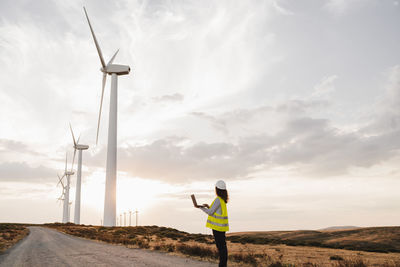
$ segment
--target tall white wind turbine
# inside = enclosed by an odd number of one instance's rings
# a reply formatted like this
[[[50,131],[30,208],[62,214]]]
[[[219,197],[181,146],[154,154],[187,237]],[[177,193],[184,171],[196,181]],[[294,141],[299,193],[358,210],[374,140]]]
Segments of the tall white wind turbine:
[[[121,75],[127,75],[130,71],[130,67],[126,65],[122,65],[112,64],[119,50],[117,50],[106,66],[100,47],[98,43],[89,19],[85,7],[84,9],[85,13],[90,29],[101,63],[101,67],[100,69],[103,74],[102,85],[102,90],[100,106],[96,139],[96,145],[98,141],[98,138],[101,114],[105,83],[107,74],[111,75],[111,85],[110,102],[109,119],[108,138],[107,155],[106,178],[105,192],[104,213],[104,226],[115,226],[116,222],[116,188],[117,154],[117,86],[117,77]]]
[[[81,179],[82,159],[82,150],[86,150],[90,147],[87,145],[79,144],[79,138],[80,140],[80,136],[76,142],[74,135],[71,124],[70,123],[70,128],[74,146],[74,154],[72,164],[72,170],[76,153],[77,149],[79,151],[78,158],[77,178],[76,183],[75,201],[74,218],[74,223],[76,224],[80,224],[80,218],[81,198]]]

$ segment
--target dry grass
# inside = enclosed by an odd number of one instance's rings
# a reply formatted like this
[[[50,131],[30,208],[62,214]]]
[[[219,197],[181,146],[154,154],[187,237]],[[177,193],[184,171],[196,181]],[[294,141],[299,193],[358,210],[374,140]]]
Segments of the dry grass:
[[[229,263],[230,266],[259,266],[278,267],[282,266],[289,267],[299,266],[310,267],[324,266],[341,267],[356,267],[371,266],[400,267],[400,253],[381,253],[328,248],[324,248],[305,246],[290,246],[283,244],[267,244],[237,243],[228,241]],[[156,250],[183,256],[188,256],[198,259],[212,261],[217,261],[218,256],[212,235],[192,234],[165,227],[151,226],[129,227],[108,227],[88,226],[69,224],[49,224],[48,226],[72,235],[105,242],[124,245],[133,248],[142,248]]]
[[[5,223],[1,223],[0,226],[0,252],[4,252],[6,250],[11,247],[26,236],[29,232],[29,230],[25,227],[21,225],[11,224]]]
[[[339,230],[311,231],[307,230],[299,231],[280,231],[258,232],[250,232],[232,233],[228,234],[228,239],[233,242],[239,243],[266,244],[284,244],[292,246],[308,246],[332,248],[374,252],[400,252],[400,227],[369,227],[367,228],[362,228],[343,230]]]

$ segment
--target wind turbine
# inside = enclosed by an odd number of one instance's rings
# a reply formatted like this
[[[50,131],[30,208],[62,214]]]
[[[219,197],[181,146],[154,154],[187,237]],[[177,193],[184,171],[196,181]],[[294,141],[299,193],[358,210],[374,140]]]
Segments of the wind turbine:
[[[69,171],[67,169],[67,155],[66,153],[65,169],[64,173],[59,182],[61,182],[63,186],[64,190],[65,188],[63,207],[63,223],[66,223],[70,221],[70,213],[69,204],[70,206],[69,198],[70,180],[70,176],[74,174],[73,170]],[[65,186],[63,185],[62,180],[65,176],[67,180],[67,182]]]
[[[63,218],[62,222],[65,223],[69,222],[70,215],[69,212],[69,203],[70,205],[69,198],[69,191],[71,180],[71,175],[74,175],[74,172],[72,170],[70,171],[67,170],[67,154],[65,154],[65,168],[63,176],[58,176],[59,180],[57,184],[57,186],[60,182],[63,188],[63,193],[64,197],[63,202],[64,200],[63,207]],[[67,179],[67,183],[66,186],[63,182],[64,177],[68,178]]]
[[[61,196],[56,200],[61,201],[65,202],[65,194],[66,188],[63,182],[63,178],[64,176],[61,177],[57,174],[59,180],[57,184],[57,187],[61,182],[62,188],[62,192]],[[63,207],[63,213],[62,222],[65,223],[64,220],[67,216],[64,205]]]
[[[98,141],[98,138],[101,114],[105,83],[107,74],[111,75],[111,85],[110,102],[109,119],[108,138],[107,155],[106,178],[105,192],[104,213],[104,226],[115,226],[116,222],[116,178],[117,156],[117,92],[117,86],[118,76],[123,75],[127,75],[130,71],[130,67],[126,65],[122,65],[112,64],[119,50],[118,49],[106,65],[101,51],[85,8],[84,9],[85,13],[90,29],[100,60],[101,64],[100,70],[103,74],[102,85],[102,90],[97,129],[96,145]]]
[[[90,147],[87,145],[79,144],[79,138],[80,140],[80,136],[76,142],[74,135],[71,124],[70,123],[70,128],[72,136],[74,147],[74,153],[71,170],[73,167],[76,150],[79,150],[78,159],[77,179],[76,184],[75,200],[74,219],[74,223],[76,224],[80,224],[80,218],[81,198],[81,178],[82,158],[82,150],[86,150]]]

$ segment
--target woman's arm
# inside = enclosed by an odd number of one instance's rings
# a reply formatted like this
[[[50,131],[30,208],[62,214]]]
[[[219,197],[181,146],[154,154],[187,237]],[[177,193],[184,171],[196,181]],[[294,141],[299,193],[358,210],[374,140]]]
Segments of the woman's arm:
[[[214,200],[214,203],[211,208],[200,207],[201,210],[207,214],[210,215],[214,214],[216,212],[220,206],[221,205],[220,202],[219,198],[216,198],[215,202]]]

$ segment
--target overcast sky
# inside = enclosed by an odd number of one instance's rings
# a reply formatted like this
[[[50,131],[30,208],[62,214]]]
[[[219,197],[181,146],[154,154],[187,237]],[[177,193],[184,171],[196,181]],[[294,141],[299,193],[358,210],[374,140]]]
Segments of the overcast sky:
[[[140,224],[168,226],[191,232],[209,233],[205,226],[206,214],[193,208],[189,195],[195,193],[200,202],[209,203],[214,199],[213,187],[216,180],[225,179],[230,194],[229,211],[231,231],[295,229],[316,229],[334,225],[376,226],[397,224],[400,219],[400,108],[400,2],[391,0],[232,1],[54,1],[2,0],[0,6],[0,222],[52,222],[62,220],[62,207],[56,200],[63,189],[56,187],[57,173],[62,175],[66,151],[72,157],[73,149],[68,123],[72,124],[76,135],[81,134],[81,142],[90,146],[83,156],[83,173],[81,223],[99,225],[103,210],[110,80],[107,81],[99,143],[95,145],[97,120],[101,91],[100,62],[82,8],[86,7],[106,61],[120,48],[115,63],[131,65],[131,74],[119,77],[118,108],[118,214],[138,208]],[[74,203],[75,176],[70,197]]]

